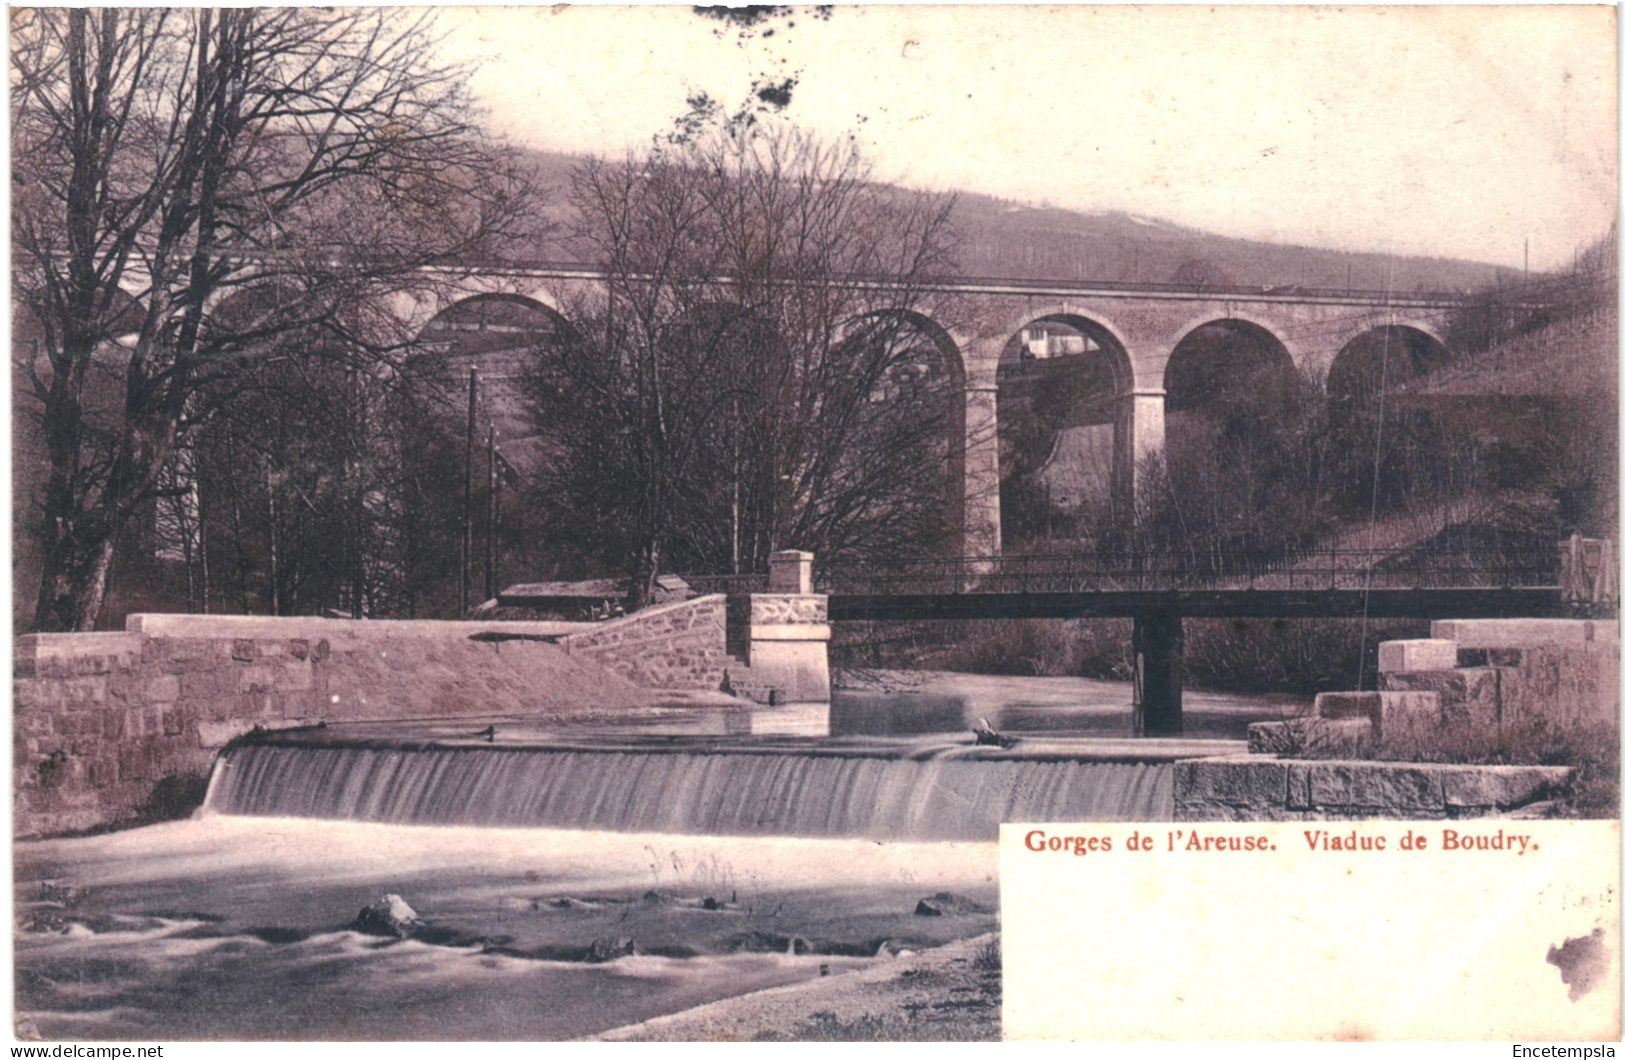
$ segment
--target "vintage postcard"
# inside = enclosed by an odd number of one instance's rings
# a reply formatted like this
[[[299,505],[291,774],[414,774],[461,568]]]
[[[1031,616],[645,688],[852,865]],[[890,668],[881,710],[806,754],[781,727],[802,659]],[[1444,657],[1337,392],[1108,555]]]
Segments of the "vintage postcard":
[[[149,1057],[194,1042],[1200,1040],[1618,1042],[1620,1027],[1617,9],[1607,6],[838,6],[10,8],[13,1055]]]

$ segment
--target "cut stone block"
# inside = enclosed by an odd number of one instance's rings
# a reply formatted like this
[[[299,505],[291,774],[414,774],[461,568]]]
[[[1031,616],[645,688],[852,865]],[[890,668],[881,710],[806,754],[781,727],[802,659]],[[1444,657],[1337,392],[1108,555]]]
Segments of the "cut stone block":
[[[1371,721],[1365,717],[1348,720],[1329,720],[1317,716],[1279,721],[1254,723],[1248,726],[1249,753],[1330,758],[1357,758],[1366,756],[1375,745],[1375,735]]]
[[[1620,716],[1620,658],[1616,652],[1587,645],[1537,647],[1524,651],[1522,665],[1502,671],[1501,694],[1503,723],[1522,724],[1541,719],[1550,724],[1610,724]]]
[[[1544,645],[1603,643],[1618,645],[1618,621],[1567,619],[1526,619],[1459,619],[1434,621],[1431,626],[1432,637],[1454,640],[1460,648],[1526,648]]]
[[[1257,806],[1239,807],[1224,803],[1192,802],[1179,805],[1176,818],[1181,821],[1220,822],[1285,821],[1298,819],[1301,815],[1293,812],[1290,808],[1279,806]]]
[[[1443,723],[1454,728],[1468,727],[1494,733],[1501,719],[1501,670],[1493,668],[1459,668],[1448,670],[1412,672],[1406,671],[1379,674],[1379,686],[1385,692],[1432,692],[1438,694]]]
[[[1430,691],[1381,692],[1381,712],[1376,722],[1376,733],[1378,741],[1390,747],[1403,747],[1418,751],[1428,748],[1437,741],[1445,730],[1447,719],[1438,694]]]
[[[1380,713],[1380,693],[1374,692],[1331,692],[1316,694],[1314,709],[1316,716],[1331,720],[1366,718],[1374,722]]]
[[[1424,740],[1439,731],[1443,718],[1439,695],[1430,691],[1380,691],[1365,692],[1322,693],[1316,696],[1315,711],[1319,717],[1333,721],[1365,719],[1372,725],[1376,742],[1385,743],[1400,739],[1408,741]]]
[[[1521,665],[1524,651],[1518,648],[1458,648],[1458,665],[1462,668],[1496,667],[1509,668]]]
[[[1387,641],[1379,644],[1378,673],[1401,671],[1422,671],[1454,669],[1457,665],[1457,642],[1449,639]]]
[[[1308,764],[1301,767],[1308,775],[1310,801],[1315,809],[1354,809],[1374,811],[1380,814],[1437,811],[1444,805],[1441,781],[1436,767],[1391,765],[1387,764],[1331,762]]]
[[[1241,806],[1281,806],[1286,798],[1287,763],[1275,761],[1253,762],[1235,758],[1226,759],[1217,758],[1176,762],[1174,780],[1176,804],[1207,802]]]
[[[812,571],[814,555],[809,552],[794,550],[782,550],[769,555],[769,589],[773,593],[808,594],[812,593]]]
[[[1456,808],[1506,809],[1518,807],[1566,790],[1570,783],[1573,771],[1566,767],[1526,766],[1502,766],[1498,767],[1459,767],[1442,770],[1443,791],[1446,804]]]

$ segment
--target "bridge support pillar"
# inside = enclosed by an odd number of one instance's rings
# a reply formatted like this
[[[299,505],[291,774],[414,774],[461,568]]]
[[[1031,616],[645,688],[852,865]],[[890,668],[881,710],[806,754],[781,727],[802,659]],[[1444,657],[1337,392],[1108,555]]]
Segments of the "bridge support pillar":
[[[1156,610],[1137,614],[1133,621],[1133,641],[1136,669],[1135,727],[1137,734],[1148,736],[1180,735],[1183,731],[1182,700],[1183,637],[1182,616],[1175,610]]]
[[[1124,511],[1135,512],[1142,489],[1139,472],[1147,460],[1163,452],[1166,444],[1165,391],[1158,389],[1136,389],[1121,396],[1114,427],[1113,499]]]
[[[962,554],[967,557],[997,557],[1001,550],[1000,481],[998,453],[997,383],[990,378],[986,382],[969,382],[964,395],[964,489]]]

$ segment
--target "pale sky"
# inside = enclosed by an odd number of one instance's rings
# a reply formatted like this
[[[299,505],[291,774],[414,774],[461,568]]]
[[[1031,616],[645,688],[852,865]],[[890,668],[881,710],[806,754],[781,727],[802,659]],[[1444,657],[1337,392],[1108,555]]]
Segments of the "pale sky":
[[[1604,232],[1617,205],[1617,29],[1609,7],[1029,7],[841,6],[828,21],[798,16],[794,28],[744,41],[684,7],[560,6],[549,8],[459,8],[443,13],[447,58],[478,63],[474,86],[497,130],[528,146],[614,154],[667,128],[692,90],[737,103],[757,73],[800,73],[789,117],[828,136],[857,132],[881,176],[914,186],[966,190],[1084,210],[1122,210],[1243,237],[1404,254],[1429,253],[1520,265],[1526,235],[1535,269],[1564,264],[1575,247]]]

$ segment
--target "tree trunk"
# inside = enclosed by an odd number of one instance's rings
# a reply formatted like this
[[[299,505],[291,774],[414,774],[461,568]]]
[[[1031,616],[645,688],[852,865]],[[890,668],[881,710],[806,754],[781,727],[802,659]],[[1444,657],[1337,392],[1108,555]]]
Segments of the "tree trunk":
[[[646,606],[652,602],[656,583],[660,573],[661,551],[658,539],[651,538],[640,549],[627,597],[626,609],[631,612]]]
[[[279,515],[276,500],[276,485],[270,466],[266,465],[265,473],[268,514],[268,538],[269,582],[271,613],[279,616],[283,614],[282,602],[280,592],[280,577],[278,527]]]
[[[75,631],[84,632],[94,631],[105,599],[108,576],[114,551],[114,538],[109,534],[95,550],[84,581],[78,593],[78,624]]]
[[[68,543],[51,533],[44,543],[42,576],[37,597],[33,628],[37,632],[64,632],[77,628],[77,602]]]
[[[197,521],[198,555],[201,613],[210,614],[210,577],[208,539],[208,519],[207,494],[200,476],[197,483]]]
[[[102,608],[113,551],[113,537],[109,534],[93,545],[83,545],[69,537],[59,537],[47,543],[33,629],[37,632],[93,631]]]

